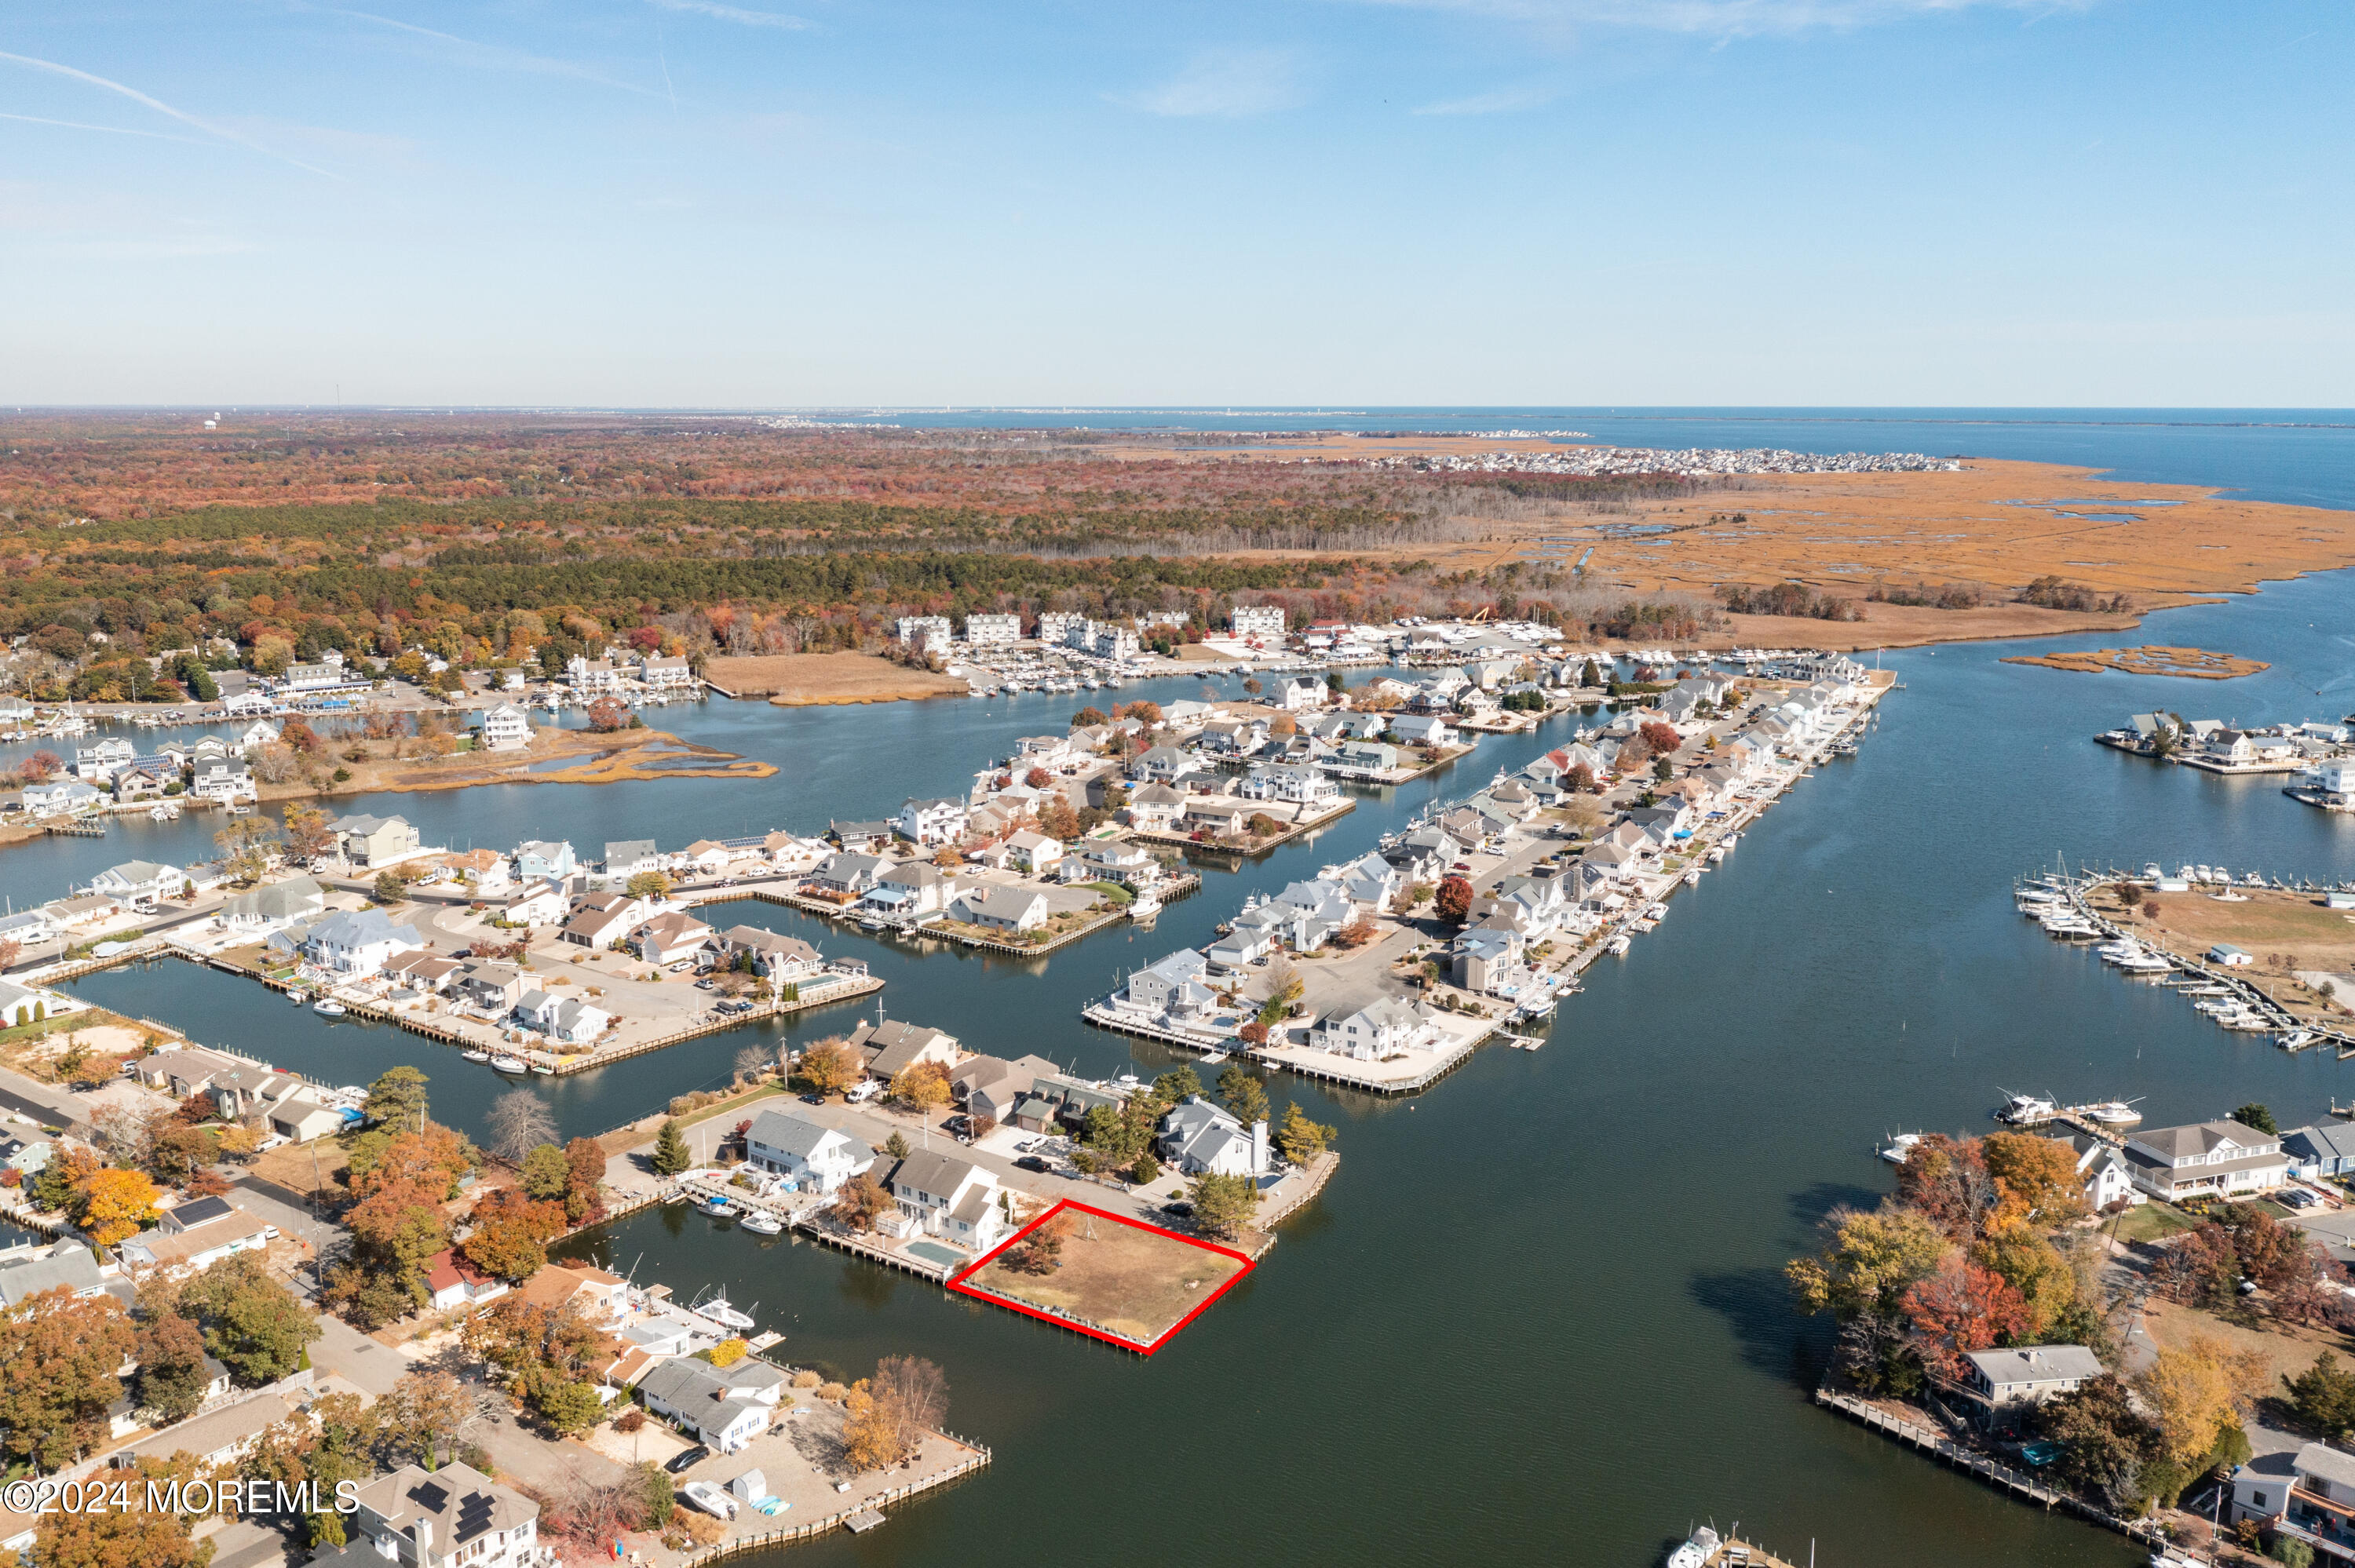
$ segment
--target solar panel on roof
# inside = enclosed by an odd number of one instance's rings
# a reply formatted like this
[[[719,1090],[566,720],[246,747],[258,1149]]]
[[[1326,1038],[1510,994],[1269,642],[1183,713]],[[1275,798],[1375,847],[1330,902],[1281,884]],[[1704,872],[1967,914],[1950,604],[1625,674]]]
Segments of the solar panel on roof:
[[[496,1501],[490,1494],[478,1491],[470,1494],[462,1500],[455,1528],[454,1542],[463,1543],[490,1528]]]

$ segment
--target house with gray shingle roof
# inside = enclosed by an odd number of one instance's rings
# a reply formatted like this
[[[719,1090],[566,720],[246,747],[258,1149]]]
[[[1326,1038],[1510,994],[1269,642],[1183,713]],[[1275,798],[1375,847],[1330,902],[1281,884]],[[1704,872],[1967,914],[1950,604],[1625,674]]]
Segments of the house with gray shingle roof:
[[[794,1180],[801,1188],[830,1194],[845,1181],[873,1166],[877,1156],[870,1147],[838,1129],[826,1128],[794,1113],[767,1109],[755,1117],[747,1137],[747,1158],[761,1168]]]

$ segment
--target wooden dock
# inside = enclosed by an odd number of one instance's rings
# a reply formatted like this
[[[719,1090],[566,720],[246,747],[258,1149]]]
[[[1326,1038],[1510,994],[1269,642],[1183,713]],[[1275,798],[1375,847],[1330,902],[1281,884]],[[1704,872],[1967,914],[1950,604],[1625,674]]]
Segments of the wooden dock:
[[[1705,1568],[1796,1568],[1793,1562],[1778,1556],[1756,1544],[1731,1536],[1724,1539],[1719,1550],[1707,1560]]]

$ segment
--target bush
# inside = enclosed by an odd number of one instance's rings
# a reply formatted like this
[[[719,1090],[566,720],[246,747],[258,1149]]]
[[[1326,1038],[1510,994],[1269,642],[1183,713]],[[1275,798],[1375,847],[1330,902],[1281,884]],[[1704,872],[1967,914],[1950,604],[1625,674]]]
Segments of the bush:
[[[634,1404],[613,1422],[614,1431],[623,1435],[634,1434],[645,1426],[646,1420],[645,1412]]]
[[[796,1389],[806,1390],[818,1387],[822,1381],[820,1375],[814,1371],[804,1369],[794,1373],[792,1382],[792,1386]]]
[[[827,1382],[821,1384],[816,1391],[816,1397],[825,1401],[839,1403],[846,1397],[847,1392],[844,1385],[834,1382]]]

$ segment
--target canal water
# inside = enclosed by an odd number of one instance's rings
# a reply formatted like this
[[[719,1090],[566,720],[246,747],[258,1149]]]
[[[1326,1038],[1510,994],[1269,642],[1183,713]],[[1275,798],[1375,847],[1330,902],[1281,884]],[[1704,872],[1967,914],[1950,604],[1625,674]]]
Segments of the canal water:
[[[2355,705],[2355,624],[2339,575],[2152,618],[2139,636],[2269,660],[2267,673],[2224,684],[2001,664],[2029,645],[1971,645],[1889,656],[1902,681],[1860,754],[1804,781],[1625,959],[1598,965],[1536,1054],[1491,1048],[1422,1096],[1386,1103],[1276,1079],[1272,1088],[1339,1127],[1340,1171],[1252,1276],[1148,1361],[785,1237],[765,1242],[683,1211],[655,1210],[581,1237],[572,1249],[687,1293],[716,1284],[788,1337],[782,1352],[853,1376],[894,1352],[932,1357],[952,1382],[951,1426],[995,1446],[995,1467],[862,1539],[829,1537],[775,1560],[1007,1568],[1069,1552],[1108,1562],[1646,1563],[1693,1520],[1736,1520],[1786,1558],[1837,1564],[2133,1563],[2140,1555],[2116,1537],[2016,1504],[1810,1405],[1829,1335],[1788,1311],[1778,1271],[1835,1204],[1875,1202],[1889,1184],[1872,1147],[1897,1129],[1983,1130],[2002,1089],[2140,1100],[2153,1125],[2218,1115],[2254,1098],[2292,1127],[2355,1093],[2355,1066],[2216,1031],[2170,993],[2124,980],[2015,915],[2008,893],[2016,874],[2070,860],[2199,862],[2335,879],[2355,876],[2355,821],[2301,807],[2270,783],[2160,767],[2093,745],[2088,736],[2154,705],[2245,722],[2338,715]],[[880,814],[906,793],[951,789],[1013,735],[1047,728],[1077,704],[1069,697],[837,710],[712,709],[709,720],[785,770],[766,787],[672,782],[607,790],[524,789],[400,798],[451,837],[496,844],[558,831],[586,844],[648,831],[609,824],[652,805],[664,840],[773,821]],[[1433,794],[1459,795],[1570,732],[1559,720],[1544,736],[1493,739],[1439,779],[1364,797],[1355,814],[1171,907],[1150,937],[1118,927],[1027,964],[890,944],[747,903],[741,916],[876,964],[890,1015],[947,1027],[977,1050],[1044,1053],[1090,1074],[1162,1065],[1159,1053],[1080,1025],[1076,1010],[1136,964],[1199,940],[1242,898],[1359,851]],[[437,1114],[471,1128],[502,1084],[413,1035],[318,1021],[225,975],[169,963],[86,980],[91,997],[343,1083],[407,1059],[432,1074]],[[726,1070],[748,1029],[557,1083],[538,1082],[569,1131],[596,1131]],[[848,1007],[792,1026],[803,1037],[845,1027]]]

